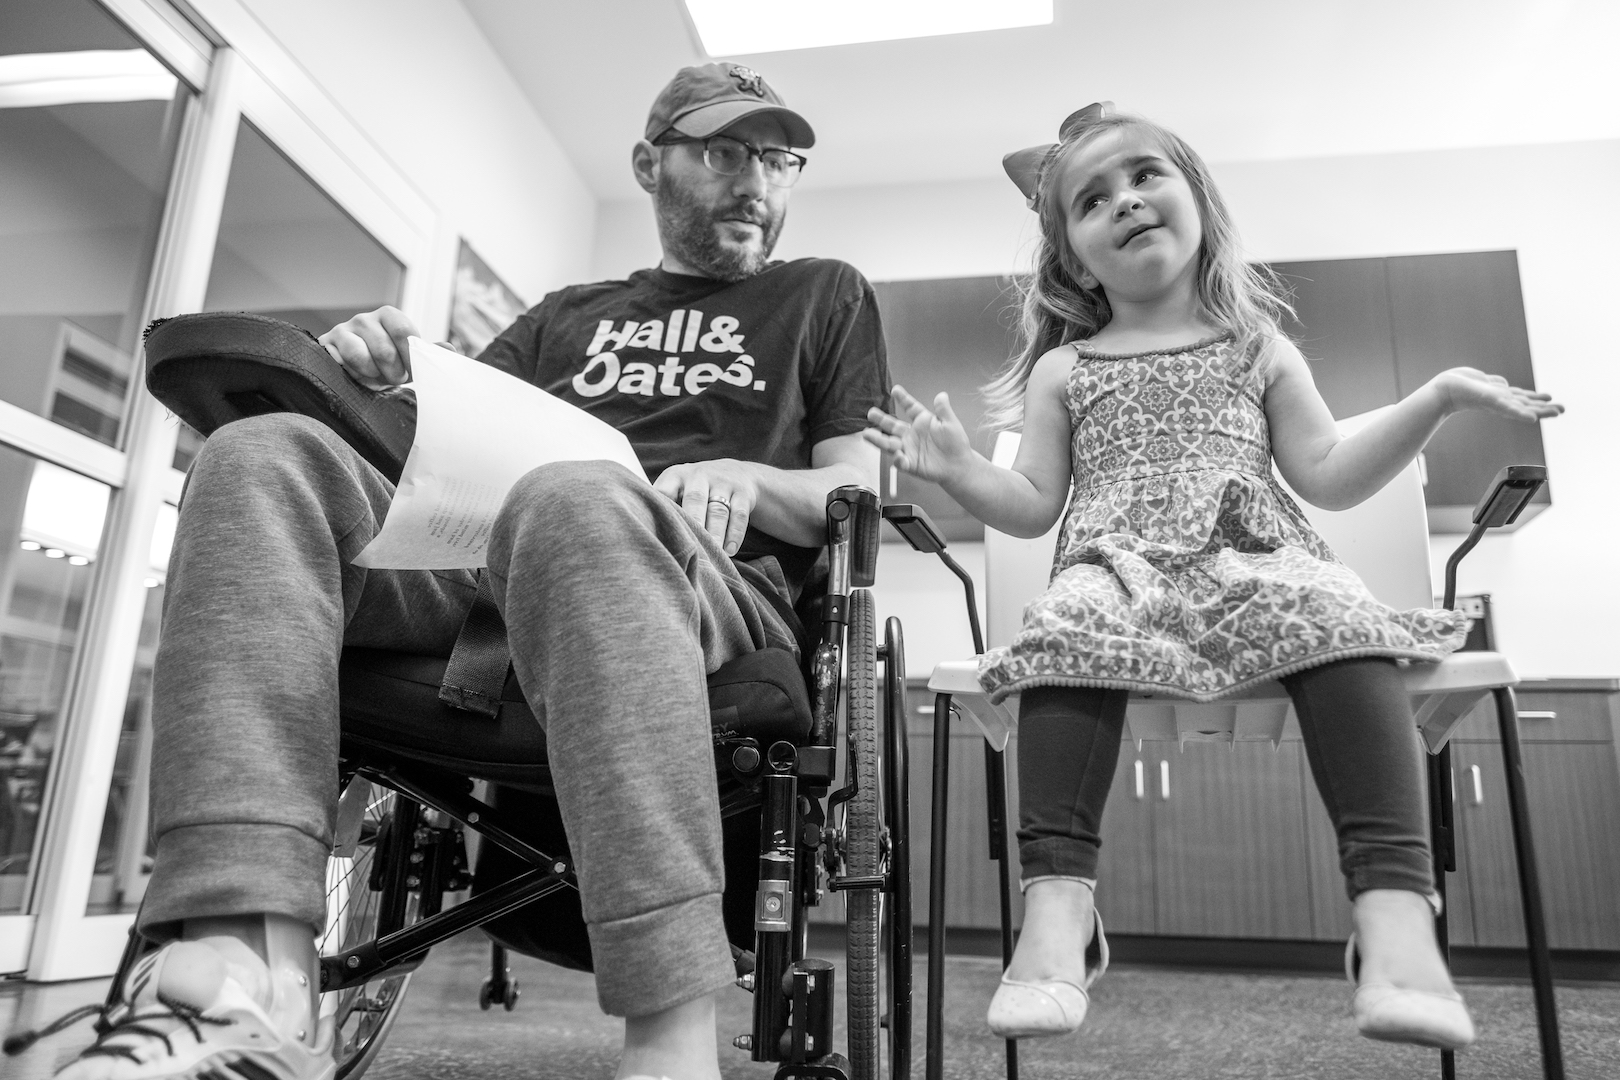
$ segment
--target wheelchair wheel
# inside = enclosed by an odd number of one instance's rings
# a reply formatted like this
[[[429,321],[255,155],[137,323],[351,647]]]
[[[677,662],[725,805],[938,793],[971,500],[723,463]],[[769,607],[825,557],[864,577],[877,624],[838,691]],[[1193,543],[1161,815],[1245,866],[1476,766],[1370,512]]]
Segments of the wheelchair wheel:
[[[881,752],[877,720],[877,640],[872,598],[868,590],[853,590],[850,597],[846,694],[847,774],[857,791],[843,806],[842,850],[845,875],[860,877],[883,873],[883,791],[880,764]],[[846,892],[847,938],[848,1053],[852,1080],[879,1080],[881,1074],[882,1036],[880,1022],[884,1001],[880,980],[880,963],[884,934],[883,889],[863,889]]]
[[[346,787],[340,805],[337,842],[327,868],[327,928],[319,949],[323,955],[346,950],[418,920],[418,895],[403,888],[404,872],[384,864],[389,843],[401,824],[413,830],[419,810],[414,802],[356,776]],[[330,1017],[335,1027],[334,1052],[337,1079],[358,1078],[375,1059],[398,1014],[411,978],[411,971],[388,973],[367,983],[325,995],[322,1000],[322,1019]]]

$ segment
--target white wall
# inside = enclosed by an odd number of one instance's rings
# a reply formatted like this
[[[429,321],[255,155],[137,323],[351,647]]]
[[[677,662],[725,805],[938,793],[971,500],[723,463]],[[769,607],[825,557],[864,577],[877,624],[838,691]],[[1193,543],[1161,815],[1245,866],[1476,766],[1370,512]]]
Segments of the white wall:
[[[246,9],[285,48],[440,213],[433,244],[431,314],[440,324],[422,327],[429,335],[440,335],[448,315],[450,282],[458,236],[465,237],[499,276],[531,305],[549,290],[588,277],[596,202],[576,170],[463,7],[453,0],[191,0],[204,20],[226,9]]]
[[[1605,316],[1620,295],[1620,141],[1215,165],[1214,169],[1254,259],[1305,260],[1497,249],[1516,249],[1537,384],[1570,407],[1566,416],[1542,425],[1555,506],[1516,533],[1486,539],[1463,566],[1459,590],[1494,595],[1499,642],[1524,675],[1612,677],[1620,672],[1620,572],[1611,553],[1620,530],[1620,432],[1611,417],[1620,395],[1620,339]],[[795,192],[779,252],[787,258],[810,253],[847,259],[876,280],[1010,273],[1025,264],[1032,220],[1010,183],[986,182],[818,191],[808,185]],[[656,239],[645,203],[613,203],[602,206],[594,266],[598,276],[617,275],[655,258]],[[1436,588],[1443,564],[1459,537],[1433,538]]]
[[[1554,676],[1615,676],[1620,670],[1620,573],[1611,552],[1620,527],[1620,431],[1612,421],[1612,403],[1620,399],[1620,343],[1607,316],[1620,292],[1620,203],[1620,141],[1223,166],[1215,169],[1254,256],[1266,260],[1332,258],[1510,248],[1517,251],[1536,384],[1570,408],[1565,416],[1541,426],[1555,505],[1516,533],[1490,537],[1462,564],[1459,591],[1492,593],[1499,644],[1523,674]],[[1458,537],[1434,537],[1432,544],[1436,587]]]

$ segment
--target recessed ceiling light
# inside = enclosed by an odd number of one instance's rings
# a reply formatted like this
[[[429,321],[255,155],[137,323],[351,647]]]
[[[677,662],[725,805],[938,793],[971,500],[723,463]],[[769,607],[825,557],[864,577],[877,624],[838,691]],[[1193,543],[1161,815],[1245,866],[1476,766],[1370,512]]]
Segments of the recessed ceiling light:
[[[925,37],[1052,24],[1054,0],[778,0],[769,4],[754,0],[684,0],[707,54],[718,56],[803,49],[846,44]]]

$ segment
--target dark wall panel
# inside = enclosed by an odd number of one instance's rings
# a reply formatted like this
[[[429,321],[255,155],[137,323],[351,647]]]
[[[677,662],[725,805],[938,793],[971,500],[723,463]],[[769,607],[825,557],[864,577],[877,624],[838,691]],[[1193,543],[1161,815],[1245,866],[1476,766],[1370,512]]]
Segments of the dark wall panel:
[[[1310,365],[1316,384],[1336,417],[1354,415],[1397,400],[1399,395],[1395,347],[1390,324],[1390,309],[1386,270],[1382,258],[1271,264],[1292,292],[1297,318],[1286,320],[1283,330],[1297,342]]]
[[[893,380],[927,403],[944,390],[979,449],[988,455],[994,436],[980,428],[985,406],[979,388],[995,374],[1015,347],[1016,299],[1009,279],[992,277],[874,283],[883,322]],[[892,487],[886,463],[883,498],[891,502],[912,502],[923,506],[949,540],[981,540],[984,528],[935,485],[900,474]]]
[[[1497,251],[1384,259],[1388,267],[1391,315],[1403,396],[1417,389],[1442,370],[1467,365],[1507,378],[1514,386],[1535,387],[1515,252]],[[1437,525],[1455,531],[1467,529],[1467,519],[1454,508],[1474,506],[1498,470],[1509,464],[1545,464],[1539,426],[1477,412],[1451,417],[1425,450],[1428,480],[1426,495]],[[1543,488],[1535,502],[1546,503],[1550,494]]]

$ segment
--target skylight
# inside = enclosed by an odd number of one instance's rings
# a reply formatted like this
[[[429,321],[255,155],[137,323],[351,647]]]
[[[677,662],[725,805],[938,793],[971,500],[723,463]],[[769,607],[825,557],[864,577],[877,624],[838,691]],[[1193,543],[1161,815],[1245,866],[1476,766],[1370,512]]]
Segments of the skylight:
[[[715,56],[781,51],[1052,24],[1054,0],[771,0],[684,0],[707,54]]]

